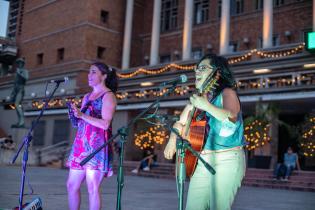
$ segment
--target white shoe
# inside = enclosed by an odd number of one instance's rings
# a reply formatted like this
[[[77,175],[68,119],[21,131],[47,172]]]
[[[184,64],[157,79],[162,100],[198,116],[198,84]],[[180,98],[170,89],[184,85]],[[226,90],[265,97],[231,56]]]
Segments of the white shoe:
[[[143,171],[150,171],[150,169],[147,165],[147,167],[143,168]]]
[[[138,174],[138,170],[136,169],[135,169],[130,172],[137,174]]]

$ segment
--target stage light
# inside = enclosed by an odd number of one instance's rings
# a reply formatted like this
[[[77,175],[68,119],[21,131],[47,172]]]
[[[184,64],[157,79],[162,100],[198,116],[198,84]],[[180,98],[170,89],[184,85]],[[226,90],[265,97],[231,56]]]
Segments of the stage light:
[[[252,71],[254,72],[252,73],[256,74],[260,74],[272,72],[271,71],[270,69],[256,69]]]
[[[140,85],[143,87],[151,86],[155,83],[149,82],[142,82]]]
[[[311,68],[315,67],[315,63],[310,63],[308,64],[304,64],[303,67],[306,68]]]

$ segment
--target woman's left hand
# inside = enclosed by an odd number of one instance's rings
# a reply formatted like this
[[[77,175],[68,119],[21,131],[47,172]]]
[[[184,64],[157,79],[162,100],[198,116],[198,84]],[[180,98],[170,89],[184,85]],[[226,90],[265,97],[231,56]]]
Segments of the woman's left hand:
[[[206,111],[207,107],[209,103],[208,98],[207,100],[207,96],[199,96],[195,94],[193,94],[189,99],[191,104],[198,109],[200,109],[204,111]]]
[[[205,111],[206,111],[207,107],[209,103],[207,97],[208,96],[199,96],[195,94],[194,94],[190,97],[190,101],[192,105],[198,109]]]
[[[73,104],[71,104],[71,106],[73,110],[74,116],[78,118],[82,118],[83,113],[81,112],[79,108],[77,108],[77,106]]]

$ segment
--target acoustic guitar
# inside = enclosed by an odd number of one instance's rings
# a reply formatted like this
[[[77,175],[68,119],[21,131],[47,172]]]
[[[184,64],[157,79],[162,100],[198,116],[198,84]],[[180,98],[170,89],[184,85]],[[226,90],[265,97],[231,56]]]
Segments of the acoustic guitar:
[[[204,144],[204,138],[206,125],[206,121],[204,118],[196,120],[197,116],[200,116],[200,111],[196,111],[196,107],[193,107],[189,114],[188,120],[187,123],[184,128],[184,138],[188,139],[193,149],[198,152],[202,152],[201,151]],[[214,91],[217,85],[217,82],[219,78],[219,74],[217,69],[215,69],[207,78],[202,85],[198,93],[200,96],[209,93],[210,91]],[[187,176],[191,177],[195,170],[198,158],[193,155],[189,150],[186,150],[185,155],[186,174]],[[213,100],[214,98],[210,99]]]

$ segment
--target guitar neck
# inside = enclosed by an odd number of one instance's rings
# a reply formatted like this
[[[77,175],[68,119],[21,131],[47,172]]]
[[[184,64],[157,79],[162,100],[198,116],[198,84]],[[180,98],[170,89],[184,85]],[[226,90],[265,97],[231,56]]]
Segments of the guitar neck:
[[[190,126],[196,110],[196,106],[195,108],[194,106],[190,112],[188,120],[186,126],[185,133],[184,131],[185,136],[189,136],[188,135],[190,128]]]

